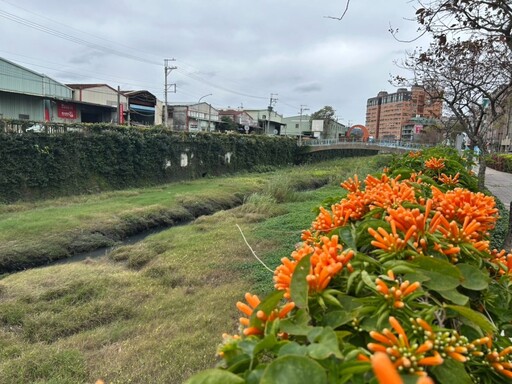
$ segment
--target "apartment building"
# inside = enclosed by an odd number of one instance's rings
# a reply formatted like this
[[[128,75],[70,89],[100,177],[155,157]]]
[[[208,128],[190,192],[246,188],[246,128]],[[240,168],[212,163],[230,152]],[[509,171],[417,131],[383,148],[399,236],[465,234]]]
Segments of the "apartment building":
[[[422,117],[432,119],[440,119],[442,111],[442,103],[431,99],[423,87],[415,85],[409,91],[405,88],[400,88],[394,93],[390,94],[385,91],[379,92],[377,96],[367,100],[366,119],[366,126],[371,136],[377,139],[390,140],[401,140],[403,128],[408,124],[413,117]]]

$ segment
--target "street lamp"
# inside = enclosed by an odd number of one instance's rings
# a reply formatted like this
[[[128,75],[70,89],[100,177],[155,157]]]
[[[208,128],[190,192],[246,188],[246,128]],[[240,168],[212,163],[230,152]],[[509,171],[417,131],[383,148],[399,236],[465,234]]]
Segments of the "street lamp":
[[[214,95],[211,93],[200,97],[198,101],[197,113],[198,115],[197,119],[198,121],[198,126],[199,124],[199,104],[200,104],[202,99],[206,97]],[[208,131],[210,131],[210,119],[211,109],[211,105],[209,105],[208,125]]]

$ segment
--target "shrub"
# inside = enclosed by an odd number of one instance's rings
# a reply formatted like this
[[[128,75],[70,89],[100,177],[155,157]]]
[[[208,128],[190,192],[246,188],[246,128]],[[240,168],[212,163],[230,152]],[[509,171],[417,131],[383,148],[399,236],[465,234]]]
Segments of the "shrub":
[[[310,228],[302,233],[302,243],[274,271],[274,291],[262,300],[249,292],[237,306],[241,313],[239,335],[224,335],[217,352],[221,358],[218,368],[199,373],[188,380],[186,384],[247,383],[383,383],[390,384],[423,382],[452,383],[509,383],[512,378],[511,312],[512,308],[512,253],[490,249],[489,232],[494,229],[498,212],[493,198],[475,190],[476,184],[464,162],[448,149],[434,149],[424,153],[412,153],[397,159],[381,175],[368,175],[362,182],[357,175],[341,184],[347,194],[329,207],[321,207]]]

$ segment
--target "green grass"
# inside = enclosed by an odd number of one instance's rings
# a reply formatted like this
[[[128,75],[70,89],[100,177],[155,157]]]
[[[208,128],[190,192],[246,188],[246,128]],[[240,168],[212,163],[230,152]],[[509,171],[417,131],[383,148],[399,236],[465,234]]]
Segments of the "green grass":
[[[88,228],[96,219],[104,226],[119,223],[113,217],[144,215],[154,204],[166,205],[165,198],[190,204],[211,199],[212,194],[219,195],[220,185],[231,193],[246,193],[245,204],[236,208],[201,217],[188,225],[174,227],[149,237],[136,245],[119,247],[107,257],[28,270],[3,276],[0,283],[0,383],[91,383],[100,377],[109,383],[180,383],[197,371],[213,366],[216,362],[215,351],[223,332],[232,333],[237,331],[239,314],[234,304],[248,291],[262,295],[270,289],[273,275],[259,264],[245,243],[237,227],[241,228],[254,252],[270,266],[275,268],[281,257],[289,255],[300,238],[300,230],[308,228],[315,215],[312,211],[324,198],[340,193],[339,181],[355,173],[364,174],[371,171],[375,163],[366,159],[350,159],[301,167],[281,172],[193,182],[184,190],[184,185],[175,185],[180,192],[174,194],[173,186],[147,190],[158,203],[144,196],[145,190],[51,201],[3,210],[2,221],[20,214],[27,223],[31,215],[39,216],[44,209],[52,215],[46,223],[41,218],[41,228],[33,233],[33,242],[41,244],[46,241],[50,245],[56,237],[45,235],[43,228],[57,236],[57,232],[47,223],[73,222],[77,230]],[[328,182],[323,188],[298,192],[296,188],[311,188]],[[89,213],[84,224],[76,215]],[[3,241],[13,241],[2,233]]]

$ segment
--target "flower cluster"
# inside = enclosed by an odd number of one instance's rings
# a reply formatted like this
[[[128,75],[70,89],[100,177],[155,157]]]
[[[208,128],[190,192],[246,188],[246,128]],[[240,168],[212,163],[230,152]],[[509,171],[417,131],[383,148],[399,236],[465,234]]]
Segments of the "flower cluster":
[[[474,182],[468,170],[461,166],[464,162],[449,150],[432,149],[421,152],[412,152],[393,162],[383,174],[366,176],[363,181],[356,175],[340,184],[348,193],[336,203],[320,207],[311,227],[302,232],[301,242],[289,257],[283,257],[273,274],[274,290],[263,300],[249,293],[236,306],[242,313],[240,335],[226,336],[219,350],[223,372],[214,383],[229,382],[278,382],[286,372],[297,382],[306,382],[312,377],[323,383],[349,382],[399,384],[406,382],[452,384],[454,373],[461,382],[508,383],[512,378],[512,353],[510,315],[512,306],[512,252],[505,250],[490,250],[489,234],[497,224],[498,212],[494,199],[474,189]]]
[[[343,247],[339,242],[339,238],[335,235],[330,238],[326,236],[322,236],[319,240],[311,245],[307,242],[303,243],[302,247],[292,253],[292,260],[285,258],[281,259],[282,264],[276,268],[274,275],[275,286],[276,290],[285,290],[284,298],[290,298],[290,288],[292,276],[299,262],[306,256],[310,255],[310,265],[309,272],[306,277],[309,287],[311,293],[324,291],[332,278],[340,272],[345,267],[351,271],[350,261],[354,255],[354,250],[349,250],[343,251]]]

